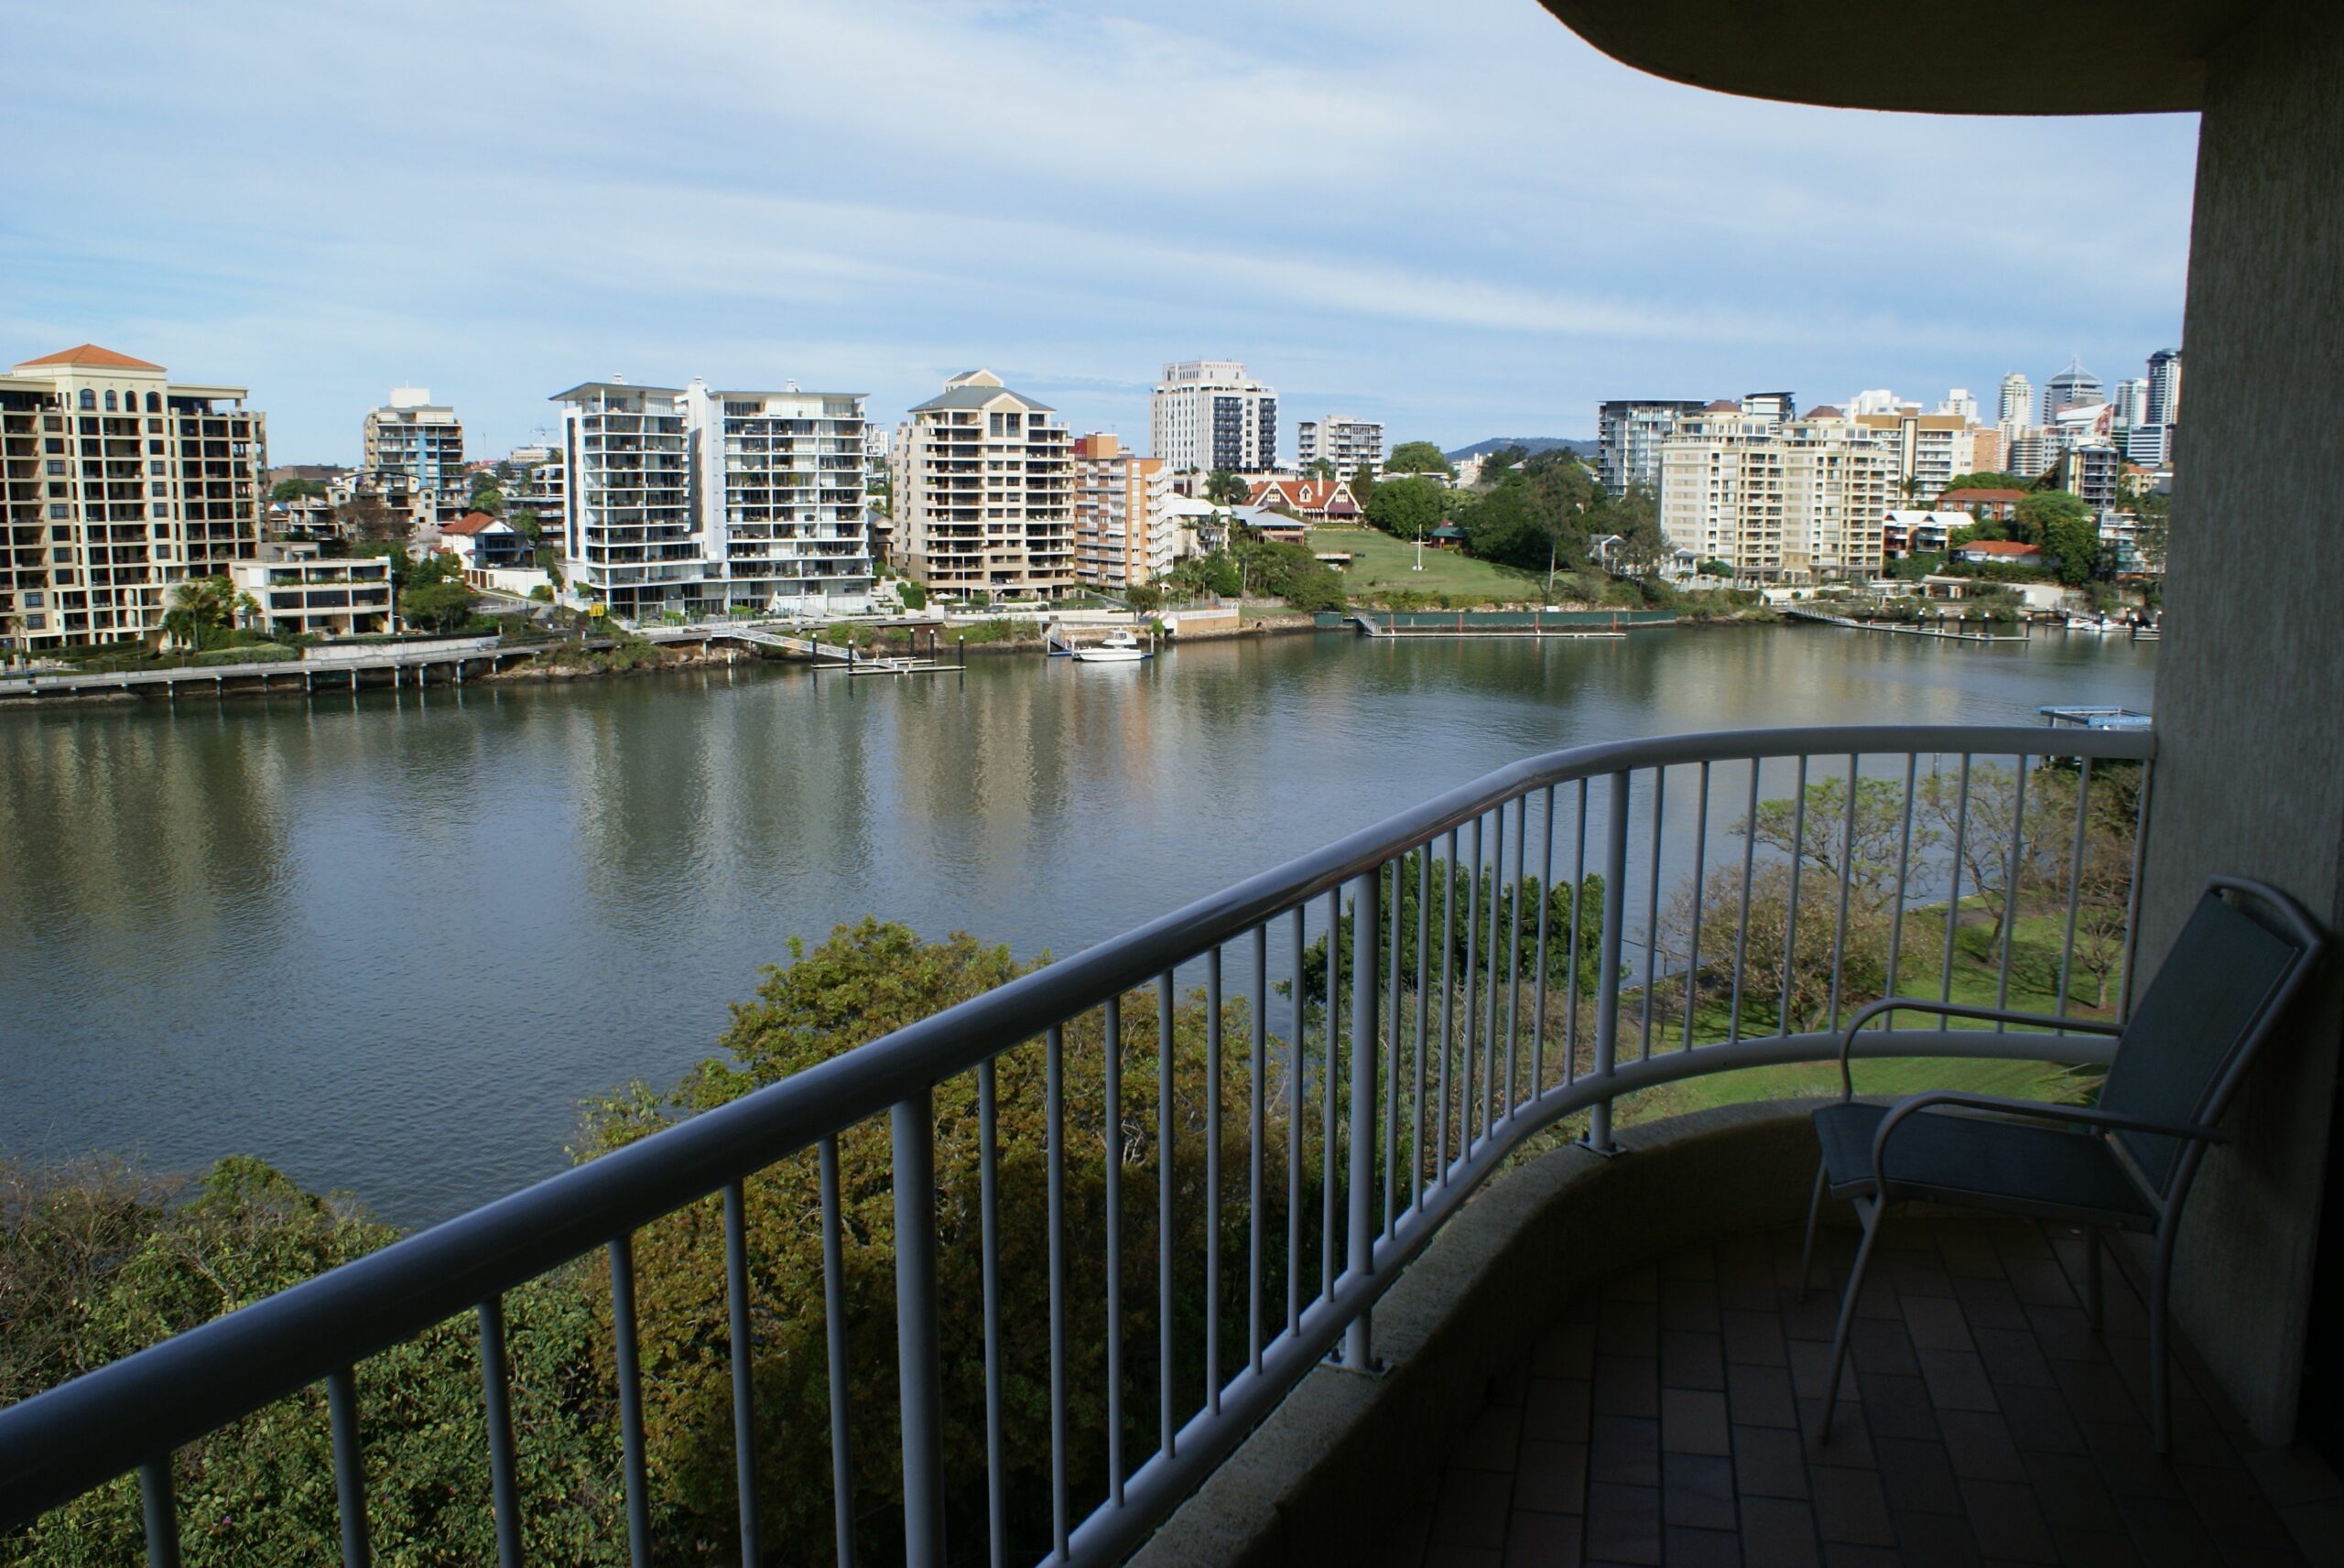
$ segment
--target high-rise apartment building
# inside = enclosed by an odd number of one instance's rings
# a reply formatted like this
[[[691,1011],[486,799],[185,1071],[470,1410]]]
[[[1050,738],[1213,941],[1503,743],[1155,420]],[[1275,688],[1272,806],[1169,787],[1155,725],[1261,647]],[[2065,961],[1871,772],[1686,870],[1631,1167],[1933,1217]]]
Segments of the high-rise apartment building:
[[[1072,590],[1076,580],[1073,523],[1074,461],[1069,434],[1053,408],[1008,389],[990,370],[977,370],[951,378],[939,395],[915,406],[898,430],[893,451],[894,552],[914,578],[937,593],[961,597],[1004,595],[1059,598]]]
[[[1769,421],[1779,424],[1791,422],[1797,417],[1794,395],[1788,392],[1745,393],[1741,401],[1742,413],[1747,418]]]
[[[1320,460],[1331,463],[1339,477],[1349,480],[1363,466],[1373,475],[1381,475],[1384,453],[1384,427],[1381,422],[1358,419],[1339,414],[1321,420],[1301,421],[1296,427],[1297,469],[1306,471]]]
[[[1805,583],[1875,575],[1883,567],[1883,527],[1895,496],[1896,455],[1882,436],[1827,406],[1802,418],[1783,419],[1729,405],[1716,406],[1686,418],[1661,448],[1660,522],[1670,546],[1731,565],[1737,579],[1765,582]]]
[[[1076,576],[1085,586],[1113,591],[1151,581],[1172,569],[1181,538],[1177,520],[1159,505],[1164,460],[1124,450],[1117,435],[1101,433],[1076,438],[1071,445],[1073,470],[1073,529]]]
[[[1951,415],[1959,417],[1967,425],[1978,424],[1979,407],[1977,400],[1967,388],[1955,387],[1949,389],[1947,398],[1940,402],[1936,411],[1939,415]]]
[[[642,386],[617,380],[585,384],[555,396],[563,406],[561,545],[571,598],[631,620],[672,615],[698,618],[745,612],[816,615],[867,610],[874,578],[865,511],[863,395],[856,394],[713,390],[697,379],[687,388]]]
[[[1274,390],[1251,378],[1241,362],[1198,361],[1167,364],[1151,400],[1151,452],[1174,470],[1261,472],[1277,468],[1277,398]]]
[[[2010,440],[2005,449],[2003,470],[2030,481],[2045,473],[2057,459],[2061,447],[2056,429],[2030,426],[2019,428]]]
[[[2178,425],[2182,374],[2182,351],[2177,348],[2159,350],[2149,357],[2146,369],[2148,416],[2145,423],[2159,425]]]
[[[2079,357],[2074,357],[2067,367],[2046,383],[2040,410],[2040,423],[2049,426],[2062,410],[2099,404],[2104,401],[2103,384],[2098,377],[2081,366]]]
[[[2021,373],[2013,372],[2002,377],[1998,402],[1997,425],[2006,433],[2016,428],[2022,428],[2033,423],[2033,390],[2031,381]]]
[[[452,406],[431,404],[429,388],[393,388],[385,404],[366,413],[362,427],[363,449],[359,481],[361,491],[422,523],[434,520],[443,504],[451,507],[466,501],[463,428]]]
[[[1923,415],[1909,411],[1890,414],[1863,414],[1852,417],[1857,427],[1874,432],[1895,456],[1897,492],[1905,502],[1932,501],[1946,492],[1953,476],[1975,470],[1975,437],[1968,421],[1953,414]]]
[[[244,407],[245,388],[171,383],[164,367],[90,344],[19,363],[0,383],[0,642],[28,650],[158,634],[175,587],[190,579],[224,575],[232,563],[255,557],[260,540],[266,465],[265,416]]]
[[[2148,384],[2145,378],[2131,378],[2118,382],[2111,394],[2111,403],[2115,411],[2115,420],[2119,426],[2128,429],[2147,422],[2148,404]]]
[[[2078,496],[2097,514],[2116,506],[2122,456],[2115,446],[2101,438],[2073,445],[2061,454],[2055,466],[2058,486]]]
[[[1612,400],[1599,405],[1597,474],[1607,492],[1623,495],[1633,485],[1655,489],[1659,481],[1660,444],[1674,433],[1678,420],[1701,412],[1705,405],[1700,400]]]

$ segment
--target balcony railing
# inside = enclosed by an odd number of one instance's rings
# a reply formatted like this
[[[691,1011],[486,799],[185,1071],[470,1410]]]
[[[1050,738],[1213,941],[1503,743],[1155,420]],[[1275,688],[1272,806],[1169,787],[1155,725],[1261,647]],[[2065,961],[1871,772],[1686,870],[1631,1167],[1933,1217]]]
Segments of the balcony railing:
[[[761,1558],[759,1356],[746,1214],[772,1167],[810,1156],[820,1178],[803,1223],[819,1226],[830,1464],[840,1563],[874,1514],[855,1494],[856,1390],[896,1385],[880,1519],[912,1564],[942,1564],[946,1522],[985,1538],[990,1561],[1119,1562],[1324,1357],[1373,1365],[1373,1303],[1507,1157],[1568,1118],[1602,1150],[1619,1097],[1724,1070],[1824,1060],[1863,1002],[1915,988],[2011,1004],[2014,983],[2067,1013],[2078,979],[2102,1015],[2124,1012],[2154,743],[2146,731],[1899,726],[1720,732],[1584,746],[1528,759],[841,1055],[0,1411],[0,1530],[136,1470],[151,1563],[179,1560],[172,1453],[276,1400],[325,1385],[344,1563],[367,1561],[370,1521],[356,1368],[461,1314],[477,1318],[493,1521],[503,1563],[521,1561],[524,1507],[503,1315],[505,1293],[599,1253],[616,1404],[615,1461],[634,1562],[650,1562],[653,1515],[635,1281],[637,1238],[700,1199],[721,1198],[740,1558]],[[875,1150],[882,1122],[893,1217],[894,1366],[850,1366],[840,1148]],[[1859,1034],[1856,1054],[2105,1063],[2105,1042],[2049,1031],[1892,1027]],[[1004,1184],[1037,1202],[1044,1238],[1007,1237],[1033,1269],[1004,1271]],[[1043,1154],[1005,1165],[999,1131],[1004,1103],[1047,1130]],[[939,1251],[959,1269],[965,1230],[980,1299],[940,1312]],[[1070,1320],[1095,1311],[1103,1266],[1104,1366],[1069,1355]],[[1127,1053],[1153,1066],[1153,1092],[1123,1077]],[[1007,1378],[1048,1397],[1004,1404]],[[959,1347],[947,1385],[944,1327]],[[1202,1217],[1193,1250],[1174,1238]]]

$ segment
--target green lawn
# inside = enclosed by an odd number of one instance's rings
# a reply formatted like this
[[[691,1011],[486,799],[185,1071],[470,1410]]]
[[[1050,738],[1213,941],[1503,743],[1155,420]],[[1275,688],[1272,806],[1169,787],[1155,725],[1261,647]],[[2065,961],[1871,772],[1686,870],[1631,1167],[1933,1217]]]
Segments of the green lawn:
[[[1424,571],[1415,572],[1416,545],[1370,528],[1321,528],[1309,531],[1308,545],[1315,551],[1344,551],[1357,557],[1341,575],[1347,589],[1356,597],[1387,589],[1452,594],[1502,602],[1536,602],[1543,593],[1544,575],[1493,565],[1469,557],[1457,550],[1423,550]]]

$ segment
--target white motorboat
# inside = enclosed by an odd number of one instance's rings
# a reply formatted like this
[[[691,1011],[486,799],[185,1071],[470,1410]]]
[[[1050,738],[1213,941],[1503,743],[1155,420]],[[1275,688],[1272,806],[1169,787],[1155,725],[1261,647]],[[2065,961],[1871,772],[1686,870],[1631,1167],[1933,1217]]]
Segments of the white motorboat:
[[[1071,655],[1079,663],[1126,663],[1138,662],[1154,656],[1128,629],[1118,629],[1111,633],[1097,644],[1074,649]]]

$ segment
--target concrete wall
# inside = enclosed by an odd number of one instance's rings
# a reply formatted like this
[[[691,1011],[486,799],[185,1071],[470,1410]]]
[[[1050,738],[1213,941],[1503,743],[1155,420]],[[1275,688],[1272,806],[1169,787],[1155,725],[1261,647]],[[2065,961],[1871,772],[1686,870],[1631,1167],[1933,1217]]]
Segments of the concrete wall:
[[[2184,343],[2187,365],[2169,561],[2168,608],[2154,704],[2160,747],[2152,810],[2142,955],[2163,955],[2208,874],[2220,870],[2264,879],[2293,892],[2330,933],[2344,932],[2344,8],[2332,0],[2280,0],[2209,57],[2206,79]],[[2344,1005],[2344,964],[2332,965],[2294,1033],[2273,1044],[2229,1119],[2240,1144],[2213,1152],[2191,1205],[2176,1278],[2176,1309],[2187,1332],[2264,1442],[2284,1442],[2293,1431]]]

